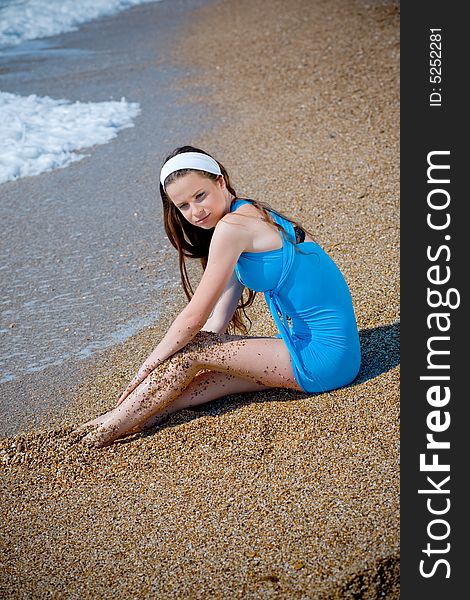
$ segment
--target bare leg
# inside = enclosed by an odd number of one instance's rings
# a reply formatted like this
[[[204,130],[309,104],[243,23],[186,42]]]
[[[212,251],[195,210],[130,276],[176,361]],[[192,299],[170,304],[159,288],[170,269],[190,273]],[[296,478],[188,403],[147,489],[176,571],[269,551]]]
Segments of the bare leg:
[[[210,371],[198,374],[185,389],[180,396],[163,411],[158,413],[149,419],[143,424],[142,429],[148,429],[165,420],[172,414],[184,409],[207,403],[222,397],[233,394],[260,391],[270,388],[267,386],[245,379],[221,372]]]
[[[141,425],[128,432],[133,433],[149,429],[166,420],[171,415],[183,409],[207,403],[227,395],[259,391],[269,388],[250,380],[241,378],[230,374],[212,371],[207,371],[197,375],[176,400],[165,409],[156,413]],[[91,420],[75,429],[74,433],[80,433],[103,424],[110,419],[114,418],[115,409],[112,410]]]
[[[99,446],[107,445],[119,437],[140,427],[157,414],[161,415],[167,407],[177,400],[202,369],[208,369],[233,375],[241,379],[248,379],[259,386],[288,388],[301,390],[294,377],[289,353],[283,341],[278,338],[243,338],[224,335],[201,333],[181,351],[166,361],[147,378],[122,404],[115,408],[106,420],[84,438],[84,442]],[[216,397],[229,393],[224,387]]]

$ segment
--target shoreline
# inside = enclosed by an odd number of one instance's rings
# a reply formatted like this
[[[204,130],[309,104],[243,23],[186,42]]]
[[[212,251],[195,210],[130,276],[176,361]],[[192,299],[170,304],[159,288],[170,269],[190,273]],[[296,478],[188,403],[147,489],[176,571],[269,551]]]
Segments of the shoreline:
[[[50,412],[56,416],[72,401],[74,390],[83,380],[81,373],[100,361],[103,347],[111,347],[126,329],[139,328],[154,315],[154,323],[166,309],[162,302],[162,287],[173,291],[178,284],[177,259],[164,235],[155,174],[167,150],[168,135],[183,142],[187,134],[195,135],[204,126],[198,122],[204,111],[172,82],[187,72],[172,64],[168,42],[179,36],[185,19],[208,0],[192,0],[173,7],[167,2],[140,5],[111,17],[85,24],[81,29],[44,40],[35,58],[20,55],[9,63],[9,76],[0,76],[2,90],[22,96],[31,94],[88,102],[125,98],[140,104],[141,110],[132,127],[123,131],[112,141],[86,149],[84,159],[67,167],[1,184],[1,232],[4,243],[4,273],[14,273],[14,277],[4,277],[3,288],[6,302],[2,305],[2,373],[4,377],[0,407],[0,434],[8,435],[47,424]],[[165,125],[168,121],[176,122],[170,135]]]
[[[342,269],[352,292],[361,338],[363,364],[358,379],[347,388],[310,396],[282,389],[225,398],[172,416],[167,423],[145,434],[134,435],[99,451],[83,448],[69,433],[71,426],[106,410],[167,326],[183,298],[173,303],[161,322],[104,353],[83,373],[83,381],[51,430],[26,433],[0,440],[0,452],[9,500],[4,516],[8,568],[2,578],[13,594],[79,589],[84,599],[109,594],[109,585],[118,597],[265,598],[305,597],[318,599],[399,598],[399,431],[398,68],[398,12],[395,4],[332,0],[326,8],[321,2],[222,0],[197,10],[182,39],[174,41],[175,65],[195,72],[178,83],[190,93],[192,104],[205,103],[217,124],[187,141],[214,153],[227,167],[239,195],[264,200],[304,223]],[[276,333],[260,296],[252,312],[252,335]],[[44,554],[44,541],[53,539],[53,546]]]

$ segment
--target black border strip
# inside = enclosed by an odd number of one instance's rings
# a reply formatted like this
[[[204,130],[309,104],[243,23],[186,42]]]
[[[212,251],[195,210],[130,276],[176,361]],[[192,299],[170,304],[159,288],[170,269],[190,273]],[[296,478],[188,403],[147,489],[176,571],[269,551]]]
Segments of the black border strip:
[[[469,371],[466,333],[469,329],[466,317],[469,271],[466,258],[470,253],[465,242],[470,236],[464,214],[470,199],[464,183],[470,169],[465,160],[470,154],[463,144],[469,121],[463,103],[470,105],[465,93],[468,69],[464,50],[469,34],[461,3],[426,1],[402,3],[401,13],[401,328],[401,598],[413,600],[418,598],[435,599],[465,597],[467,509],[469,502],[465,492],[468,469],[466,461],[470,439],[468,412],[469,394],[464,383],[464,372]],[[420,469],[420,454],[428,466],[434,459],[439,465],[435,471]],[[426,448],[429,433],[444,445],[437,448]],[[448,170],[436,168],[428,172],[429,162],[451,166]],[[450,305],[461,304],[453,308],[444,305],[447,299]],[[442,297],[442,305],[432,308],[430,303],[439,304]],[[438,349],[450,354],[433,354]],[[442,317],[430,317],[439,312]]]

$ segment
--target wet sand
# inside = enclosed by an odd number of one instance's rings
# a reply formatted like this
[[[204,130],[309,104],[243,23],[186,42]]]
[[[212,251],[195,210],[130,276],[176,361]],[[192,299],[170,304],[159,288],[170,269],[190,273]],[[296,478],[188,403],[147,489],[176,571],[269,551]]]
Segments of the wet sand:
[[[0,227],[3,293],[0,364],[0,435],[11,435],[47,423],[47,412],[57,414],[70,403],[71,389],[82,380],[82,369],[94,364],[96,354],[157,320],[165,307],[161,305],[162,289],[178,289],[177,258],[164,234],[158,197],[158,168],[170,144],[186,142],[187,136],[204,130],[204,106],[189,102],[188,92],[171,84],[189,70],[171,63],[170,41],[180,38],[184,21],[207,0],[190,0],[173,4],[167,1],[141,5],[108,18],[91,21],[75,31],[27,44],[37,49],[31,54],[0,54],[0,65],[7,64],[8,72],[0,76],[0,89],[23,96],[34,94],[83,102],[125,98],[140,104],[142,111],[132,126],[110,142],[85,150],[86,158],[67,167],[1,184]]]
[[[99,356],[71,395],[75,400],[43,430],[1,439],[3,568],[2,592],[10,597],[231,598],[399,598],[399,248],[398,243],[399,145],[399,14],[395,3],[294,0],[290,2],[224,0],[198,10],[184,37],[174,41],[175,66],[187,65],[191,74],[180,82],[195,104],[205,103],[216,125],[188,142],[209,150],[226,165],[239,196],[264,200],[303,222],[341,268],[351,289],[361,336],[363,364],[357,380],[346,388],[314,396],[279,390],[228,397],[193,410],[183,411],[148,433],[134,435],[99,451],[84,447],[70,434],[71,427],[108,409],[182,305],[182,297],[170,298],[162,321]],[[260,297],[252,314],[254,335],[274,333],[274,325]]]

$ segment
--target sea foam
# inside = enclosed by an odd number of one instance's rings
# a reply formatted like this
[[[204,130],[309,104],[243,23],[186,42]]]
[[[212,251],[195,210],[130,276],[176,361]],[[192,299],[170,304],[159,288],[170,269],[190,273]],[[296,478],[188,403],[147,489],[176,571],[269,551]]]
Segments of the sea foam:
[[[0,92],[0,183],[21,177],[34,175],[60,167],[64,167],[87,156],[83,154],[76,154],[75,151],[110,141],[120,130],[134,126],[132,121],[140,112],[139,103],[127,103],[124,98],[120,101],[85,103],[32,95],[26,97]]]
[[[0,0],[0,48],[17,45],[26,40],[46,37],[74,30],[81,24],[99,17],[112,15],[122,10],[144,3],[154,2],[159,0],[25,0]]]

